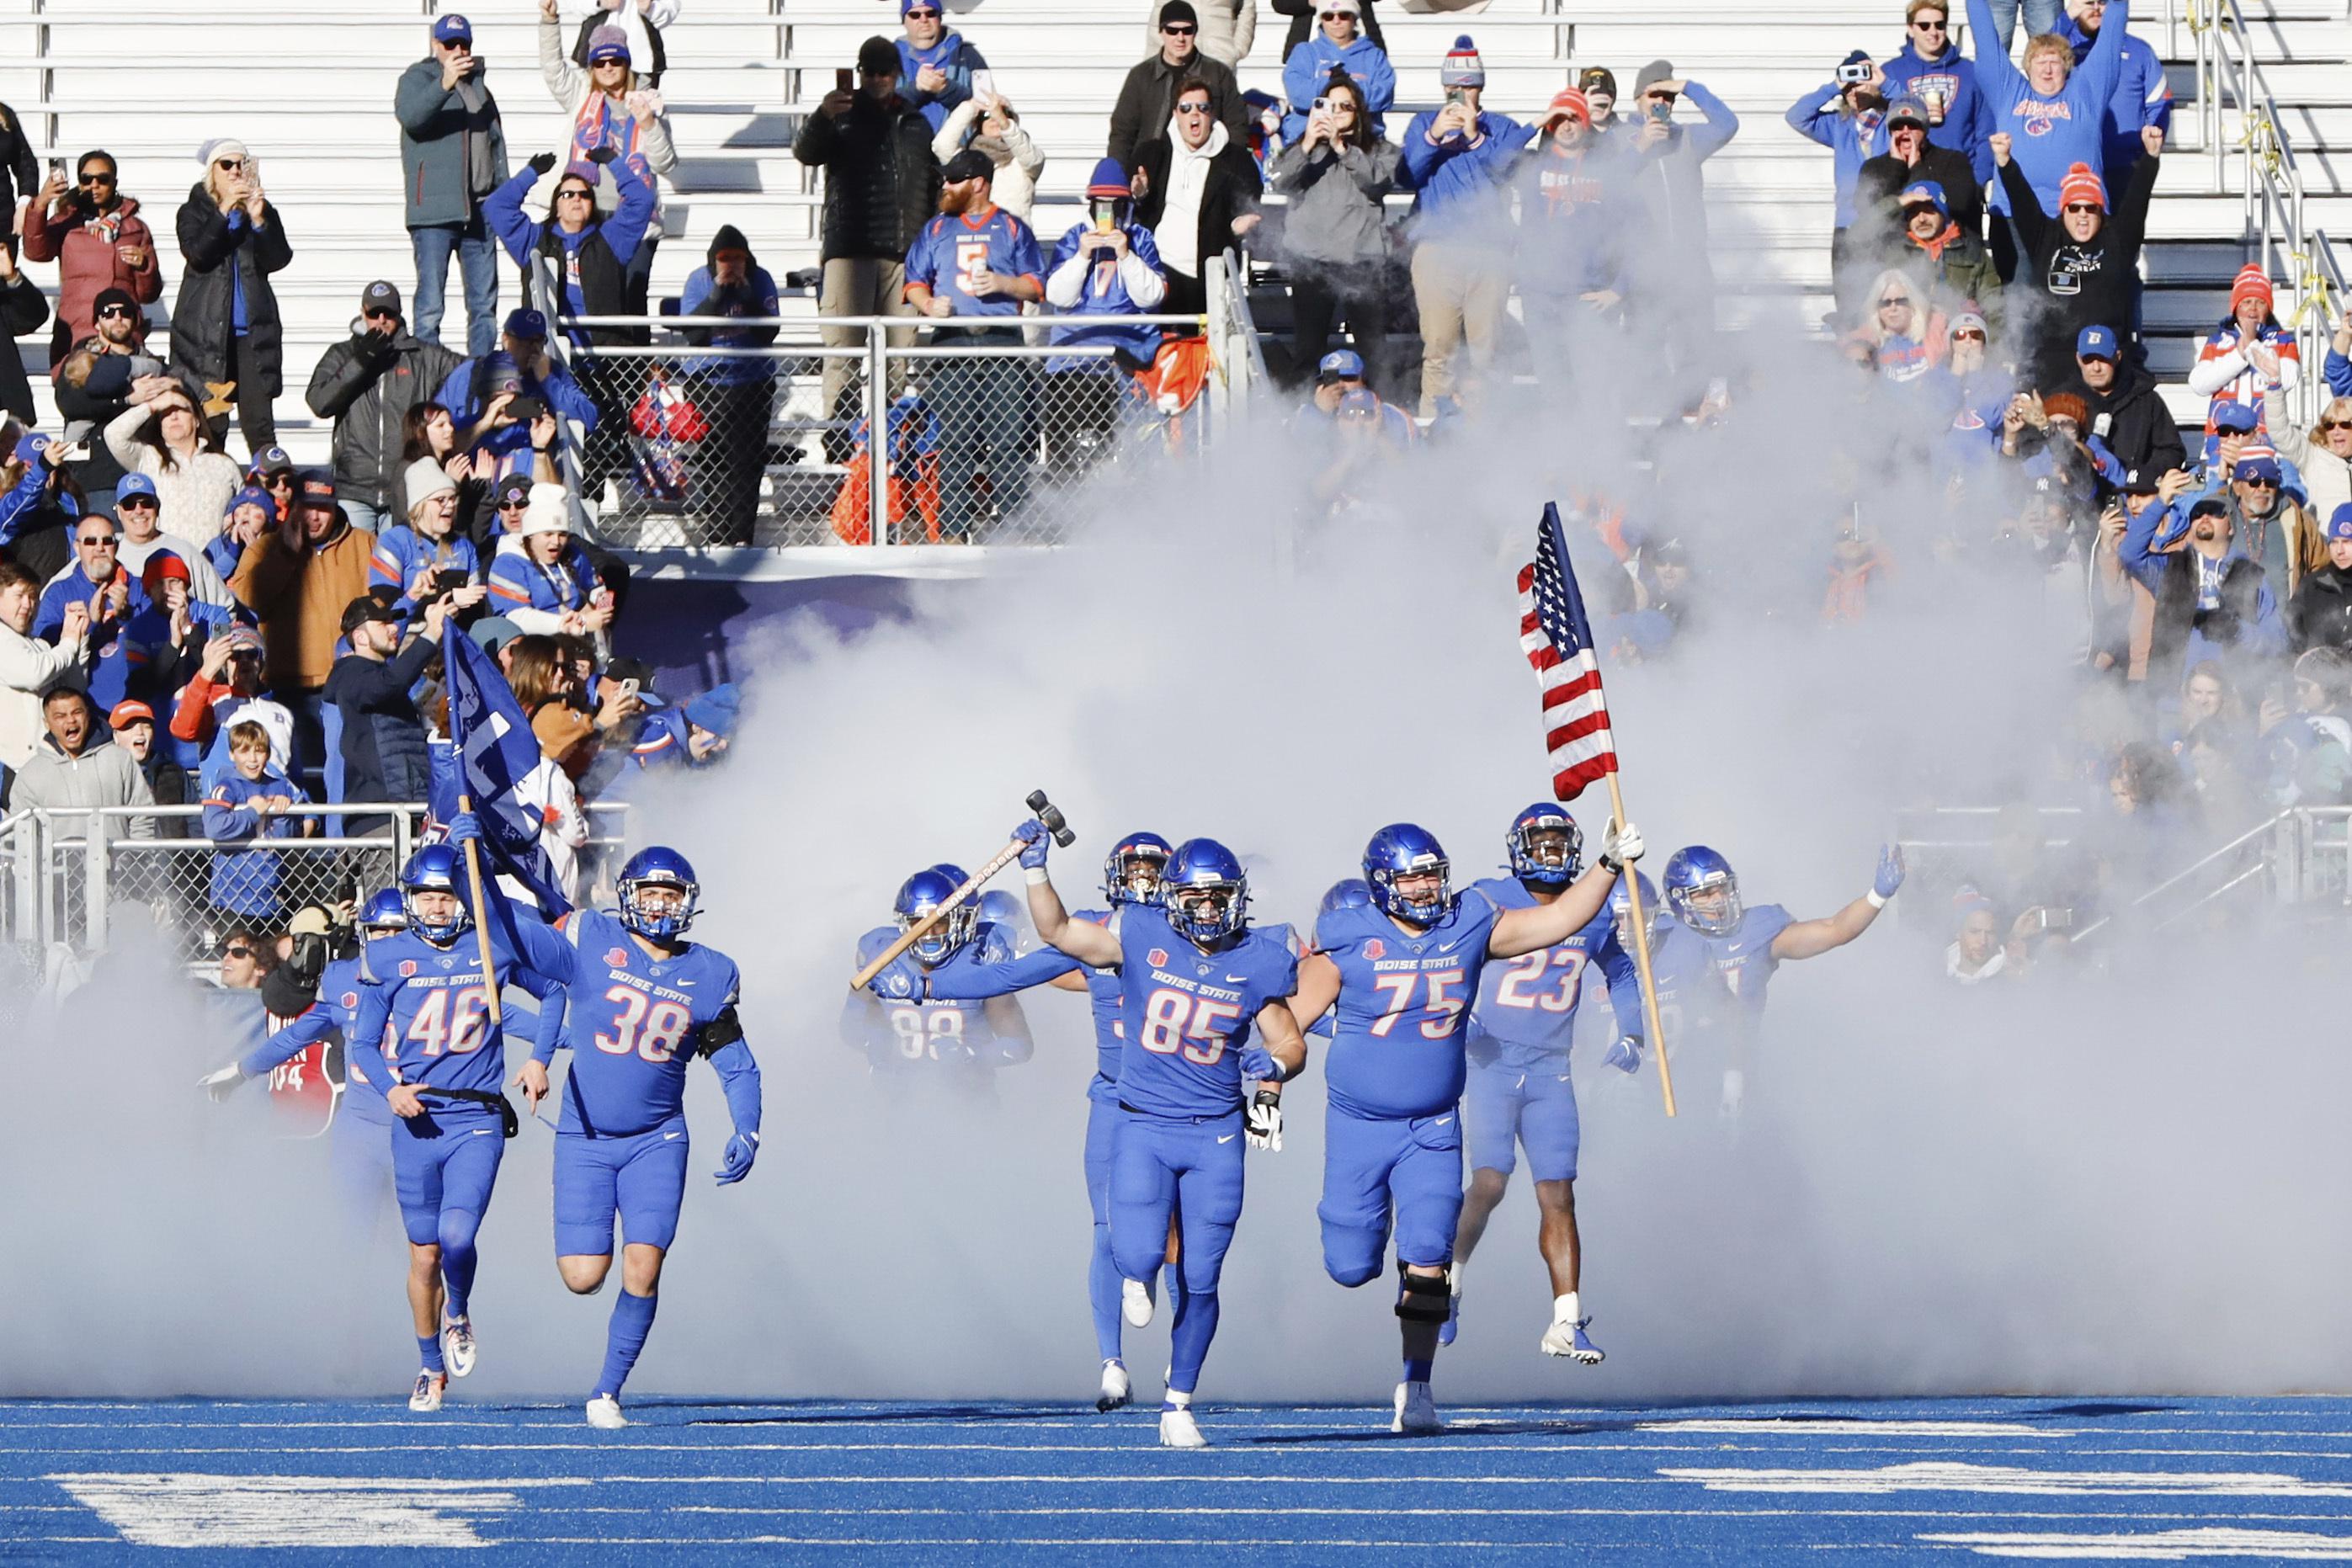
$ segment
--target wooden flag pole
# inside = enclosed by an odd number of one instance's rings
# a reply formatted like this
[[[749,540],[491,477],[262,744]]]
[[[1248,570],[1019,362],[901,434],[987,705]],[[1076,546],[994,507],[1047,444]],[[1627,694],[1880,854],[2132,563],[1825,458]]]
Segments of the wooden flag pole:
[[[492,949],[487,928],[487,915],[477,840],[467,840],[463,846],[483,975],[483,988],[488,1015],[492,1025],[502,1028],[502,999],[497,981]],[[472,807],[469,795],[460,792],[457,808],[460,814],[471,814]]]
[[[1649,1041],[1657,1067],[1666,1116],[1674,1118],[1677,1110],[1658,1007],[1649,946],[1647,915],[1643,906],[1638,872],[1630,862],[1620,873],[1627,890],[1634,933],[1634,953]],[[1627,821],[1618,775],[1613,769],[1606,776],[1615,823],[1621,831]]]

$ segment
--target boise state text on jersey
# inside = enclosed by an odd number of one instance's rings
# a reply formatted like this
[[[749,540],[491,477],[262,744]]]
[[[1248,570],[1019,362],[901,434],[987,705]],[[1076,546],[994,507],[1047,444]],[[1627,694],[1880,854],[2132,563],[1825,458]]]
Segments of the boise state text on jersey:
[[[925,999],[919,989],[920,968],[903,958],[878,974],[868,990],[881,1003],[883,1029],[877,1033],[866,1029],[861,1044],[876,1074],[926,1073],[945,1078],[990,1079],[997,1067],[1026,1061],[1034,1047],[1028,1037],[1000,1036],[989,1019],[985,1002],[992,995],[969,973],[982,967],[1013,963],[1018,956],[1016,941],[1008,928],[992,922],[978,925],[971,938],[930,971],[935,987],[944,983],[953,994],[947,999]],[[879,926],[861,937],[856,953],[862,967],[898,939],[898,929]]]
[[[1256,1014],[1266,1003],[1296,994],[1297,963],[1287,925],[1250,926],[1230,946],[1209,952],[1177,934],[1159,908],[1132,904],[1120,913],[1123,1049],[1116,1084],[1118,1101],[1147,1114],[1185,1119],[1232,1114],[1243,1105],[1240,1052]]]
[[[1467,1050],[1473,1061],[1494,1061],[1518,1071],[1560,1071],[1571,1046],[1584,976],[1596,964],[1610,986],[1610,1000],[1618,1009],[1623,1033],[1640,1034],[1638,993],[1626,990],[1634,981],[1634,963],[1617,943],[1612,912],[1605,905],[1590,922],[1559,945],[1486,966],[1471,1011]],[[1538,907],[1538,900],[1514,877],[1480,880],[1469,890],[1490,899],[1499,911]]]
[[[1780,933],[1795,921],[1782,905],[1760,905],[1746,909],[1738,925],[1727,936],[1708,936],[1676,921],[1667,923],[1654,946],[1654,975],[1658,989],[1662,1023],[1670,1040],[1677,1040],[1677,1019],[1685,1030],[1703,1032],[1715,1027],[1737,1027],[1751,1032],[1760,1021],[1769,982],[1780,964],[1770,951]]]
[[[1003,278],[1024,278],[1042,287],[1043,259],[1034,233],[1023,220],[993,205],[976,222],[972,214],[938,214],[926,224],[908,253],[904,275],[907,284],[929,287],[935,297],[950,300],[956,317],[1020,315],[1022,302],[1010,293],[971,294],[971,284],[982,270]]]
[[[1468,1009],[1481,984],[1492,930],[1502,911],[1475,886],[1459,896],[1443,919],[1418,936],[1409,935],[1376,907],[1332,909],[1318,919],[1316,946],[1338,966],[1341,978],[1332,1044],[1326,1070],[1331,1104],[1355,1116],[1378,1118],[1417,1117],[1440,1113],[1457,1103],[1465,1082]]]
[[[503,1079],[503,1032],[488,1014],[478,944],[469,933],[444,949],[413,932],[399,932],[371,943],[360,956],[361,996],[346,1037],[356,1040],[388,1037],[386,1051],[403,1082],[418,1086],[498,1093]],[[495,1108],[475,1101],[449,1100],[434,1103],[436,1117],[496,1116]]]
[[[557,931],[523,930],[527,961],[570,990],[569,1016],[564,1034],[573,1060],[565,1083],[559,1131],[595,1137],[633,1136],[682,1115],[686,1068],[697,1053],[702,1030],[739,999],[740,979],[735,962],[715,950],[691,943],[668,957],[654,958],[634,941],[615,915],[582,909],[563,917]]]

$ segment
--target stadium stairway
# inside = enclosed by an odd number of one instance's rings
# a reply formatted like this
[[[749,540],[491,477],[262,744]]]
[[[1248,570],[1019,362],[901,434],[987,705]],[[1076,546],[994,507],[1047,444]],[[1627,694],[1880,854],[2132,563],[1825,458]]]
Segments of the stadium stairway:
[[[325,431],[302,408],[301,392],[318,353],[349,329],[361,287],[378,276],[412,288],[391,98],[399,72],[422,56],[437,0],[359,6],[330,0],[231,0],[199,9],[166,9],[149,0],[0,0],[0,88],[44,161],[101,146],[112,152],[166,249],[163,318],[178,289],[171,218],[197,176],[197,146],[219,134],[247,141],[286,220],[296,256],[277,284],[287,323],[287,391],[278,403],[284,437],[299,455],[324,455]],[[1724,98],[1742,117],[1741,135],[1709,166],[1723,323],[1816,324],[1827,308],[1830,155],[1782,124],[1781,112],[1854,46],[1888,53],[1901,42],[1898,0],[1818,0],[1799,14],[1716,0],[1612,0],[1555,11],[1556,0],[1495,0],[1475,16],[1382,12],[1405,114],[1437,99],[1436,66],[1455,33],[1472,33],[1486,62],[1492,107],[1529,116],[1581,66],[1610,65],[1628,89],[1641,63],[1662,57]],[[681,162],[663,205],[667,234],[654,271],[656,297],[676,293],[720,223],[737,224],[777,277],[815,262],[818,183],[789,153],[792,131],[868,35],[894,30],[896,9],[873,0],[692,0],[666,37],[670,68],[663,83]],[[1049,236],[1071,220],[1123,74],[1144,49],[1143,0],[952,0],[952,22],[975,41],[1047,157],[1036,226]],[[2251,0],[2248,28],[2299,156],[2314,224],[2352,235],[2352,198],[2341,150],[2352,147],[2352,37],[2340,0]],[[2241,196],[2215,189],[2210,156],[2169,156],[2151,220],[2147,325],[2158,377],[2179,380],[2201,333],[2223,314],[2229,277],[2246,257]],[[535,8],[524,0],[486,0],[468,10],[517,160],[563,144],[567,123],[538,78]],[[2134,26],[2164,54],[2179,104],[2172,151],[2200,154],[2189,32],[2155,5]],[[1284,19],[1265,11],[1242,83],[1277,91]],[[45,338],[19,344],[29,368],[46,369]],[[518,295],[508,270],[501,304]],[[804,296],[786,309],[814,314]]]

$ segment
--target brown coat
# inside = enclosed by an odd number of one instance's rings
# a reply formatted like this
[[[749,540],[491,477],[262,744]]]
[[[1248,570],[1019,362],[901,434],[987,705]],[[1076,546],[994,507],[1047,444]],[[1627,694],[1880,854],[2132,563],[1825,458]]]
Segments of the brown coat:
[[[345,607],[369,591],[369,564],[375,536],[346,523],[321,546],[289,550],[276,529],[266,529],[245,549],[229,584],[233,594],[260,616],[269,684],[282,696],[289,691],[314,692],[323,687],[332,668]]]

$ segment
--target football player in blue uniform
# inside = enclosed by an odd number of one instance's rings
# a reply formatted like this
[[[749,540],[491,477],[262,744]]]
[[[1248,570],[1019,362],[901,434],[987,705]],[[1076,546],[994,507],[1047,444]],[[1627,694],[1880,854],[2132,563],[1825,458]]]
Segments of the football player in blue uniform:
[[[1313,953],[1302,962],[1295,1011],[1305,1025],[1336,1006],[1338,1016],[1328,1061],[1325,1184],[1318,1209],[1327,1271],[1345,1287],[1361,1286],[1381,1271],[1393,1223],[1402,1284],[1396,1308],[1402,1329],[1404,1375],[1395,1390],[1393,1431],[1442,1430],[1430,1386],[1431,1368],[1451,1296],[1446,1279],[1464,1197],[1458,1105],[1465,1077],[1467,1015],[1489,958],[1516,958],[1565,943],[1601,912],[1618,873],[1643,850],[1636,828],[1612,823],[1595,865],[1549,904],[1504,910],[1484,893],[1453,894],[1447,857],[1432,833],[1408,823],[1383,827],[1369,842],[1362,866],[1372,901],[1363,908],[1337,910],[1319,920]]]
[[[1612,913],[1605,906],[1566,941],[1486,968],[1470,1015],[1464,1111],[1472,1173],[1455,1239],[1450,1313],[1438,1343],[1451,1343],[1458,1328],[1463,1271],[1516,1166],[1516,1145],[1525,1148],[1539,1210],[1538,1245],[1552,1279],[1554,1311],[1538,1347],[1546,1354],[1595,1365],[1603,1354],[1587,1336],[1580,1304],[1580,1247],[1573,1199],[1580,1125],[1569,1059],[1583,978],[1593,967],[1605,977],[1622,1050],[1636,1053],[1643,1027],[1638,977],[1631,951],[1618,942]],[[1471,888],[1504,910],[1548,906],[1561,897],[1582,872],[1582,833],[1562,806],[1540,801],[1517,814],[1506,838],[1511,876],[1483,879]]]
[[[1123,1321],[1148,1326],[1154,1311],[1149,1281],[1122,1280],[1113,1257],[1110,1236],[1110,1194],[1114,1142],[1118,1121],[1117,1084],[1123,1045],[1121,1018],[1124,981],[1116,967],[1091,967],[1051,947],[1002,964],[945,967],[928,972],[929,994],[934,998],[984,999],[1046,981],[1058,988],[1085,990],[1090,998],[1097,1048],[1096,1071],[1088,1086],[1088,1119],[1084,1151],[1085,1176],[1093,1218],[1093,1249],[1088,1276],[1089,1299],[1102,1365],[1097,1407],[1105,1413],[1131,1402],[1131,1380],[1123,1361]],[[1103,886],[1106,908],[1076,912],[1072,916],[1116,934],[1126,907],[1158,904],[1160,879],[1173,847],[1159,834],[1140,831],[1119,839],[1106,856]],[[1181,1308],[1181,1275],[1173,1230],[1166,1260],[1171,1301]]]
[[[980,921],[977,901],[967,895],[910,948],[845,1000],[839,1026],[844,1043],[866,1053],[873,1075],[914,1082],[972,1096],[992,1095],[997,1068],[1027,1061],[1034,1051],[1031,1030],[1019,1003],[1007,991],[938,992],[930,983],[940,972],[1011,963],[1019,956],[1014,934],[1003,925]],[[901,934],[950,899],[966,876],[960,868],[941,863],[908,876],[894,898],[895,925],[873,928],[860,938],[856,951],[860,968],[894,942]],[[1053,955],[1042,965],[1045,980],[1064,967]]]
[[[1324,894],[1318,907],[1318,921],[1337,909],[1367,907],[1370,902],[1370,883],[1360,877],[1350,877],[1336,882]],[[1332,1038],[1336,1023],[1336,1013],[1328,1010],[1307,1028],[1306,1033],[1319,1036],[1328,1041]]]
[[[1218,1318],[1221,1269],[1243,1206],[1245,1115],[1242,1081],[1279,1082],[1303,1067],[1307,1049],[1286,1001],[1297,988],[1298,967],[1286,926],[1252,927],[1247,921],[1247,881],[1238,859],[1222,844],[1197,837],[1177,847],[1165,864],[1158,904],[1129,904],[1118,910],[1118,931],[1070,917],[1052,885],[1046,864],[1050,835],[1033,817],[1018,827],[1031,915],[1041,939],[1095,969],[1117,969],[1122,981],[1122,1031],[1109,1199],[1110,1241],[1115,1267],[1126,1281],[1148,1281],[1163,1262],[1171,1215],[1179,1227],[1184,1291],[1171,1322],[1171,1364],[1160,1424],[1161,1444],[1188,1448],[1206,1446],[1191,1406]],[[1264,1043],[1248,1042],[1254,1022]]]
[[[478,942],[466,939],[474,923],[464,899],[464,863],[458,851],[446,842],[416,851],[400,874],[408,929],[373,942],[361,951],[358,998],[346,1038],[384,1042],[390,1079],[385,1101],[398,1122],[391,1135],[395,1188],[411,1251],[408,1290],[422,1364],[409,1402],[412,1411],[439,1410],[448,1375],[467,1376],[478,1358],[468,1299],[478,1263],[476,1238],[489,1201],[514,1112],[499,1090],[503,1077],[503,1030],[490,1019]],[[498,986],[512,974],[511,957],[493,954],[498,971],[487,983]],[[444,1286],[446,1310],[436,1311],[436,1277]]]
[[[1869,927],[1903,883],[1906,870],[1898,846],[1884,847],[1869,891],[1829,916],[1800,922],[1777,904],[1747,908],[1739,897],[1737,878],[1724,855],[1702,844],[1677,850],[1667,863],[1664,876],[1665,902],[1674,918],[1656,945],[1654,965],[1664,1009],[1671,988],[1674,1004],[1695,1039],[1720,1035],[1728,1042],[1719,1107],[1723,1115],[1737,1115],[1744,1102],[1746,1081],[1769,983],[1781,962],[1814,957],[1852,942]],[[1684,993],[1695,991],[1706,998],[1696,1008]],[[1706,987],[1701,978],[1710,970],[1717,984]],[[1671,1041],[1678,1038],[1661,1015]]]
[[[733,1126],[714,1178],[722,1186],[747,1176],[758,1154],[761,1116],[761,1074],[739,1020],[740,979],[736,963],[717,950],[685,939],[698,912],[698,884],[688,861],[674,850],[654,845],[631,855],[615,880],[619,911],[573,910],[551,925],[519,918],[502,890],[485,883],[494,925],[528,967],[563,988],[570,997],[564,1040],[573,1053],[555,1140],[553,1197],[556,1261],[565,1286],[579,1295],[601,1291],[611,1267],[616,1215],[624,1241],[621,1286],[609,1321],[606,1354],[586,1406],[587,1424],[601,1430],[625,1427],[618,1398],[656,1315],[658,1281],[678,1227],[691,1145],[682,1103],[688,1068],[698,1054],[708,1057],[719,1077]],[[515,1079],[534,1107],[547,1092],[553,1042],[542,1040]],[[450,824],[453,843],[479,833],[477,819],[461,815]]]
[[[361,1001],[360,953],[331,959],[321,972],[313,1005],[238,1061],[209,1075],[202,1082],[216,1101],[246,1079],[267,1074],[314,1044],[341,1040],[343,1083],[329,1131],[331,1162],[336,1184],[355,1220],[372,1220],[393,1185],[393,1114],[384,1097],[390,1081],[379,1040],[361,1047],[351,1030]],[[356,925],[363,945],[406,928],[407,916],[401,891],[385,887],[368,900]]]

